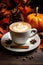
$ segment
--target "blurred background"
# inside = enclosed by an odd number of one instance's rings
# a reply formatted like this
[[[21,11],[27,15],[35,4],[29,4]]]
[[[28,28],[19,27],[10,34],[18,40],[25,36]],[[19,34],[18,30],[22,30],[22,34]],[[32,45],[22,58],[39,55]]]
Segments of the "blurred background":
[[[37,6],[39,7],[38,12],[42,14],[43,14],[43,0],[0,0],[0,39],[3,35],[4,34],[9,31],[9,25],[14,22],[21,21],[26,21],[26,17],[30,14],[37,12],[35,11]],[[43,23],[43,22],[42,21],[42,23]],[[43,28],[42,29],[43,31]]]

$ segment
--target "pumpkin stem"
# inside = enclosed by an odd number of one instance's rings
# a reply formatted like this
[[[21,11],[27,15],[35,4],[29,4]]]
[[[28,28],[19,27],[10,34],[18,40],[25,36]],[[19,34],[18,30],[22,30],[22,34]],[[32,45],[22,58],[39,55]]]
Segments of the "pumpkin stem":
[[[36,10],[36,15],[37,17],[39,7],[37,5]]]

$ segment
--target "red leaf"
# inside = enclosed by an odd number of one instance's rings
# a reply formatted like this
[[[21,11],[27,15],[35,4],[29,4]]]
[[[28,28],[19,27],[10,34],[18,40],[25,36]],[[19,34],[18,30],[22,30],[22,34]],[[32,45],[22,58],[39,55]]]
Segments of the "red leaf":
[[[8,23],[9,25],[9,18],[4,18],[2,22],[3,23]]]
[[[3,28],[0,27],[0,31],[3,35],[4,33],[4,32]]]

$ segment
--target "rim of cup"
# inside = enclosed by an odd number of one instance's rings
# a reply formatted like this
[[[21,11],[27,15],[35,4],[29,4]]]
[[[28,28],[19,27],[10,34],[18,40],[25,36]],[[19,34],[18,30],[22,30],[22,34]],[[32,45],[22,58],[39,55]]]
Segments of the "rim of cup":
[[[9,27],[10,31],[17,33],[25,33],[29,31],[31,29],[32,29],[32,27],[29,23],[25,22],[24,23],[28,24],[30,27],[30,29],[27,30],[22,32],[17,32],[12,30],[11,27],[13,24],[21,22],[20,20],[19,22],[15,22],[11,24],[10,25]]]

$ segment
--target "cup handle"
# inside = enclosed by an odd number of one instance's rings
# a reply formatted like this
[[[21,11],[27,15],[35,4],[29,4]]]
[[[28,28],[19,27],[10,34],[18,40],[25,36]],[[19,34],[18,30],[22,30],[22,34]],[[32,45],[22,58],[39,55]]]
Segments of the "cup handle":
[[[31,31],[31,36],[29,37],[32,37],[36,35],[37,33],[37,29],[33,28],[29,31]],[[33,34],[32,35],[32,33],[33,33]]]

